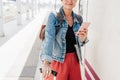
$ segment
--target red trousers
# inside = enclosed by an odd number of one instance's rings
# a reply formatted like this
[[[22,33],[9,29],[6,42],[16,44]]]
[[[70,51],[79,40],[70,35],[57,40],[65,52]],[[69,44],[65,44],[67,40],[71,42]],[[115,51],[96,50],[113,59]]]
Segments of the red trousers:
[[[77,62],[76,53],[74,52],[72,53],[68,53],[66,54],[64,62],[62,63],[59,62],[54,60],[52,61],[51,66],[52,70],[56,71],[57,73],[56,80],[82,80],[81,75],[80,69],[80,65],[78,61]],[[52,75],[48,78],[44,80],[53,80],[53,75]]]

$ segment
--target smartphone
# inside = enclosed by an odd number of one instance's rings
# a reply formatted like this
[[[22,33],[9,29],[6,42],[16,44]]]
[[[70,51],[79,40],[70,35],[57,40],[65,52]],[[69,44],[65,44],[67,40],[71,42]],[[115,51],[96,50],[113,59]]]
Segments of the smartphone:
[[[78,31],[82,31],[84,29],[89,27],[90,23],[91,22],[83,22],[80,27]]]

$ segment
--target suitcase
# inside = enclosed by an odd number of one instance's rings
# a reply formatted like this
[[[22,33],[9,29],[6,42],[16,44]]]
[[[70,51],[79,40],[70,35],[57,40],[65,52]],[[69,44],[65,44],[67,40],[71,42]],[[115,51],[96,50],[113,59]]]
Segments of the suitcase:
[[[52,69],[51,73],[54,77],[54,79],[52,80],[56,80],[57,72],[53,70]],[[40,73],[42,73],[42,68],[40,68]]]

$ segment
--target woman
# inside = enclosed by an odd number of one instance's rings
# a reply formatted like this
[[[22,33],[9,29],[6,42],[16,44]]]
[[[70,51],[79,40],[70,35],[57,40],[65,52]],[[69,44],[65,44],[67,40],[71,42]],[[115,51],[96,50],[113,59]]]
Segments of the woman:
[[[76,44],[78,44],[78,40],[80,40],[81,44],[85,43],[86,42],[87,34],[88,30],[86,29],[81,30],[83,31],[78,31],[79,28],[81,24],[77,19],[77,18],[74,12],[72,11],[76,4],[76,1],[78,0],[61,0],[62,4],[62,6],[60,10],[61,14],[63,17],[62,26],[57,34],[55,34],[56,30],[55,25],[58,25],[57,19],[53,13],[50,13],[46,26],[45,33],[45,39],[43,44],[42,47],[41,55],[40,56],[43,62],[43,66],[42,69],[44,80],[53,80],[53,75],[51,75],[51,70],[55,70],[58,73],[56,79],[59,80],[82,80],[81,78],[80,65],[77,58],[76,54],[76,50],[74,46]],[[77,33],[77,34],[74,33],[78,32]],[[81,19],[82,21],[82,18]]]

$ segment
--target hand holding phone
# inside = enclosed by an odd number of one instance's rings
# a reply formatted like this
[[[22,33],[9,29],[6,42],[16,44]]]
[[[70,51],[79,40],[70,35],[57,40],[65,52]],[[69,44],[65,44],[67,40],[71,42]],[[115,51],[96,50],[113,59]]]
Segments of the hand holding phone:
[[[83,40],[81,41],[85,41],[85,38],[86,40],[88,29],[87,31],[88,26],[89,28],[90,22],[83,22],[78,31],[76,34],[78,36]]]
[[[90,24],[90,22],[83,22],[80,27],[78,31],[81,31],[88,28]]]

